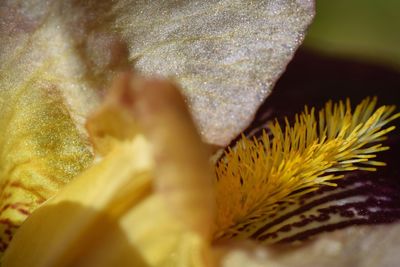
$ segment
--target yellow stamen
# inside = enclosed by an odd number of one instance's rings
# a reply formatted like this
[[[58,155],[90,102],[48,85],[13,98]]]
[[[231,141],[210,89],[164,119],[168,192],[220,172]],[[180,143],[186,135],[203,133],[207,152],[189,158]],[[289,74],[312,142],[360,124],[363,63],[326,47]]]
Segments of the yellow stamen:
[[[317,190],[321,185],[336,186],[332,180],[342,178],[337,172],[356,170],[376,171],[376,166],[385,166],[383,162],[369,160],[375,157],[375,153],[389,149],[377,143],[385,139],[384,135],[393,130],[394,126],[382,128],[391,121],[400,117],[400,113],[394,114],[395,106],[383,106],[375,109],[377,98],[367,98],[358,105],[352,113],[349,100],[333,104],[329,101],[316,117],[314,107],[310,111],[307,106],[302,114],[296,115],[293,127],[286,118],[284,131],[276,120],[268,126],[273,138],[264,131],[260,138],[248,139],[244,134],[233,148],[229,148],[216,167],[217,179],[216,184],[217,206],[218,211],[216,239],[222,239],[234,237],[245,238],[250,236],[255,230],[241,231],[247,226],[268,220],[268,216],[275,212],[278,206],[283,203],[292,203],[297,201],[299,197],[311,191]]]

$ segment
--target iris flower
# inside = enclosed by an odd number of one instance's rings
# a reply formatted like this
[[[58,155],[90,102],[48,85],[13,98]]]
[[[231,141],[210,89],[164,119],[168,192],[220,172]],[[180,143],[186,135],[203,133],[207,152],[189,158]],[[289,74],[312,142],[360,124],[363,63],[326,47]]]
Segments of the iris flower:
[[[389,149],[381,143],[395,127],[387,125],[400,116],[392,105],[377,107],[377,98],[367,98],[353,109],[349,99],[335,104],[329,102],[318,112],[313,108],[307,108],[297,116],[258,127],[240,136],[225,149],[217,151],[216,147],[224,147],[248,125],[303,37],[305,29],[313,15],[312,1],[193,2],[179,1],[174,3],[121,1],[96,3],[31,1],[5,2],[1,5],[1,100],[1,173],[2,185],[0,222],[1,223],[2,266],[245,266],[270,263],[265,244],[297,241],[329,218],[329,205],[317,210],[318,216],[300,211],[319,197],[315,193],[335,186],[344,176],[339,173],[357,170],[374,171],[385,163],[373,159],[377,153]],[[183,88],[170,81],[144,78],[140,73],[172,74]],[[333,220],[346,223],[351,211],[336,207],[340,213]],[[135,67],[135,71],[119,72]]]

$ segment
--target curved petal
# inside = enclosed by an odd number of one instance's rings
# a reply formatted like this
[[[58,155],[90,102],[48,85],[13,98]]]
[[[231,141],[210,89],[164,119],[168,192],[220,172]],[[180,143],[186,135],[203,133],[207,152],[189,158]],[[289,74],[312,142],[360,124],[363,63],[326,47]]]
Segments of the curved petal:
[[[4,251],[17,228],[33,210],[56,192],[90,164],[92,160],[92,152],[85,137],[78,130],[60,91],[48,84],[31,80],[20,86],[12,89],[2,87],[0,91],[0,108],[1,112],[0,123],[1,130],[0,137],[0,251]]]
[[[138,254],[137,249],[126,240],[125,233],[120,228],[118,219],[126,210],[135,205],[151,191],[151,187],[149,169],[152,163],[149,155],[146,141],[142,138],[138,138],[134,143],[119,147],[99,164],[92,167],[65,187],[53,198],[48,201],[32,214],[17,232],[3,259],[4,266],[93,266],[89,260],[103,255],[99,252],[105,249],[102,242],[112,244],[117,243],[122,251],[114,251],[108,248],[107,252],[125,255],[120,266],[141,262],[140,257],[135,259],[134,255]],[[128,256],[124,251],[133,251],[132,257]],[[110,260],[117,260],[110,256]]]
[[[271,91],[273,85],[303,39],[305,31],[313,16],[315,3],[311,0],[257,1],[206,1],[196,2],[184,0],[171,2],[161,1],[134,1],[130,0],[108,1],[43,1],[39,0],[23,1],[8,0],[1,3],[0,54],[0,75],[13,74],[8,84],[11,88],[40,68],[48,76],[59,78],[58,85],[67,96],[72,109],[77,110],[76,119],[80,121],[97,101],[96,89],[106,88],[115,70],[134,66],[139,71],[152,74],[156,73],[175,77],[181,84],[190,104],[190,108],[205,140],[213,144],[225,145],[251,122],[257,108]]]
[[[261,267],[267,266],[282,267],[306,267],[310,266],[321,267],[333,267],[340,266],[347,267],[358,266],[363,267],[382,266],[389,267],[398,265],[398,242],[400,235],[399,224],[391,225],[351,227],[344,230],[320,235],[316,240],[295,246],[278,246],[262,247],[251,244],[243,244],[220,247],[219,253],[220,261],[220,266],[233,267],[238,266]]]
[[[303,39],[305,30],[312,19],[314,10],[314,2],[309,0],[257,1],[220,1],[216,0],[204,1],[181,0],[172,2],[164,1],[118,1],[113,10],[118,15],[115,26],[129,44],[130,60],[134,62],[137,70],[145,73],[171,75],[180,82],[187,97],[192,113],[205,140],[218,145],[225,145],[246,127],[251,121],[258,107],[271,91],[274,83],[283,71]]]
[[[122,138],[115,136],[112,127],[104,128],[103,135],[114,136],[118,141],[113,143],[109,152],[102,160],[80,175],[32,214],[16,234],[3,260],[5,266],[148,266],[209,266],[207,257],[211,238],[211,227],[214,220],[212,189],[212,173],[208,161],[208,155],[191,121],[183,101],[174,86],[158,81],[148,81],[137,78],[123,88],[130,91],[119,95],[119,112],[132,115],[139,124],[138,131],[133,131]],[[101,121],[110,107],[107,101],[101,112],[97,113],[90,123]]]

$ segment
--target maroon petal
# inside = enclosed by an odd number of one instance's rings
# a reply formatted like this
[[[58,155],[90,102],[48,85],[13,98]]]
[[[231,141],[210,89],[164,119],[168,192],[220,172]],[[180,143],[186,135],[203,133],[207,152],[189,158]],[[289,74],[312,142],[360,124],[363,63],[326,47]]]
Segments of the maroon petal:
[[[299,205],[282,206],[280,211],[265,221],[265,225],[252,235],[252,238],[268,243],[289,242],[306,239],[319,233],[343,228],[354,225],[358,225],[391,223],[400,220],[400,172],[397,164],[400,154],[400,138],[398,130],[390,134],[384,145],[390,145],[391,150],[382,153],[378,156],[380,161],[386,162],[388,166],[380,168],[375,172],[358,171],[347,175],[346,178],[337,181],[338,187],[323,187],[319,190],[303,196]],[[258,136],[268,121],[275,118],[282,119],[286,116],[290,118],[303,110],[304,105],[313,106],[320,109],[326,101],[350,98],[352,103],[356,103],[368,96],[378,96],[379,104],[391,104],[400,105],[400,76],[398,72],[386,68],[358,62],[323,57],[304,51],[299,51],[285,73],[277,84],[274,91],[259,110],[253,123],[244,133],[249,136]],[[400,129],[400,122],[396,121],[396,126]]]

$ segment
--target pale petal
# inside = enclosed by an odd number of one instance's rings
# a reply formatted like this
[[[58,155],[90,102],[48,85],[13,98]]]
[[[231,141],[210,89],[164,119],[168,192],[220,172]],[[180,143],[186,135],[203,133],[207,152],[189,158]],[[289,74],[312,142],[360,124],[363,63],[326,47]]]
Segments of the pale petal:
[[[195,119],[204,139],[208,142],[225,146],[250,123],[257,108],[271,91],[273,85],[282,72],[298,46],[302,42],[306,28],[312,19],[314,2],[309,0],[244,1],[233,0],[217,1],[216,0],[200,1],[181,0],[172,2],[168,1],[118,1],[111,12],[118,15],[114,26],[129,43],[130,61],[135,63],[137,69],[145,73],[156,73],[173,76],[181,83]]]
[[[312,0],[240,1],[134,1],[130,0],[108,1],[17,1],[9,0],[2,3],[0,54],[1,72],[8,77],[6,86],[11,88],[27,79],[40,69],[45,76],[58,79],[57,83],[72,109],[78,111],[73,117],[79,122],[97,101],[96,90],[107,87],[114,70],[135,66],[138,71],[152,74],[156,73],[175,77],[182,85],[198,127],[206,141],[224,146],[250,123],[257,108],[271,91],[272,87],[304,37],[305,31],[313,16],[314,4]]]
[[[280,246],[264,248],[253,245],[229,246],[224,247],[221,250],[225,252],[221,258],[221,266],[232,267],[241,266],[258,267],[307,267],[311,266],[316,267],[334,267],[338,266],[349,267],[373,267],[377,266],[384,267],[398,266],[398,258],[400,231],[400,224],[394,224],[395,225],[377,226],[353,227],[331,233],[321,235],[316,240],[297,246]]]

